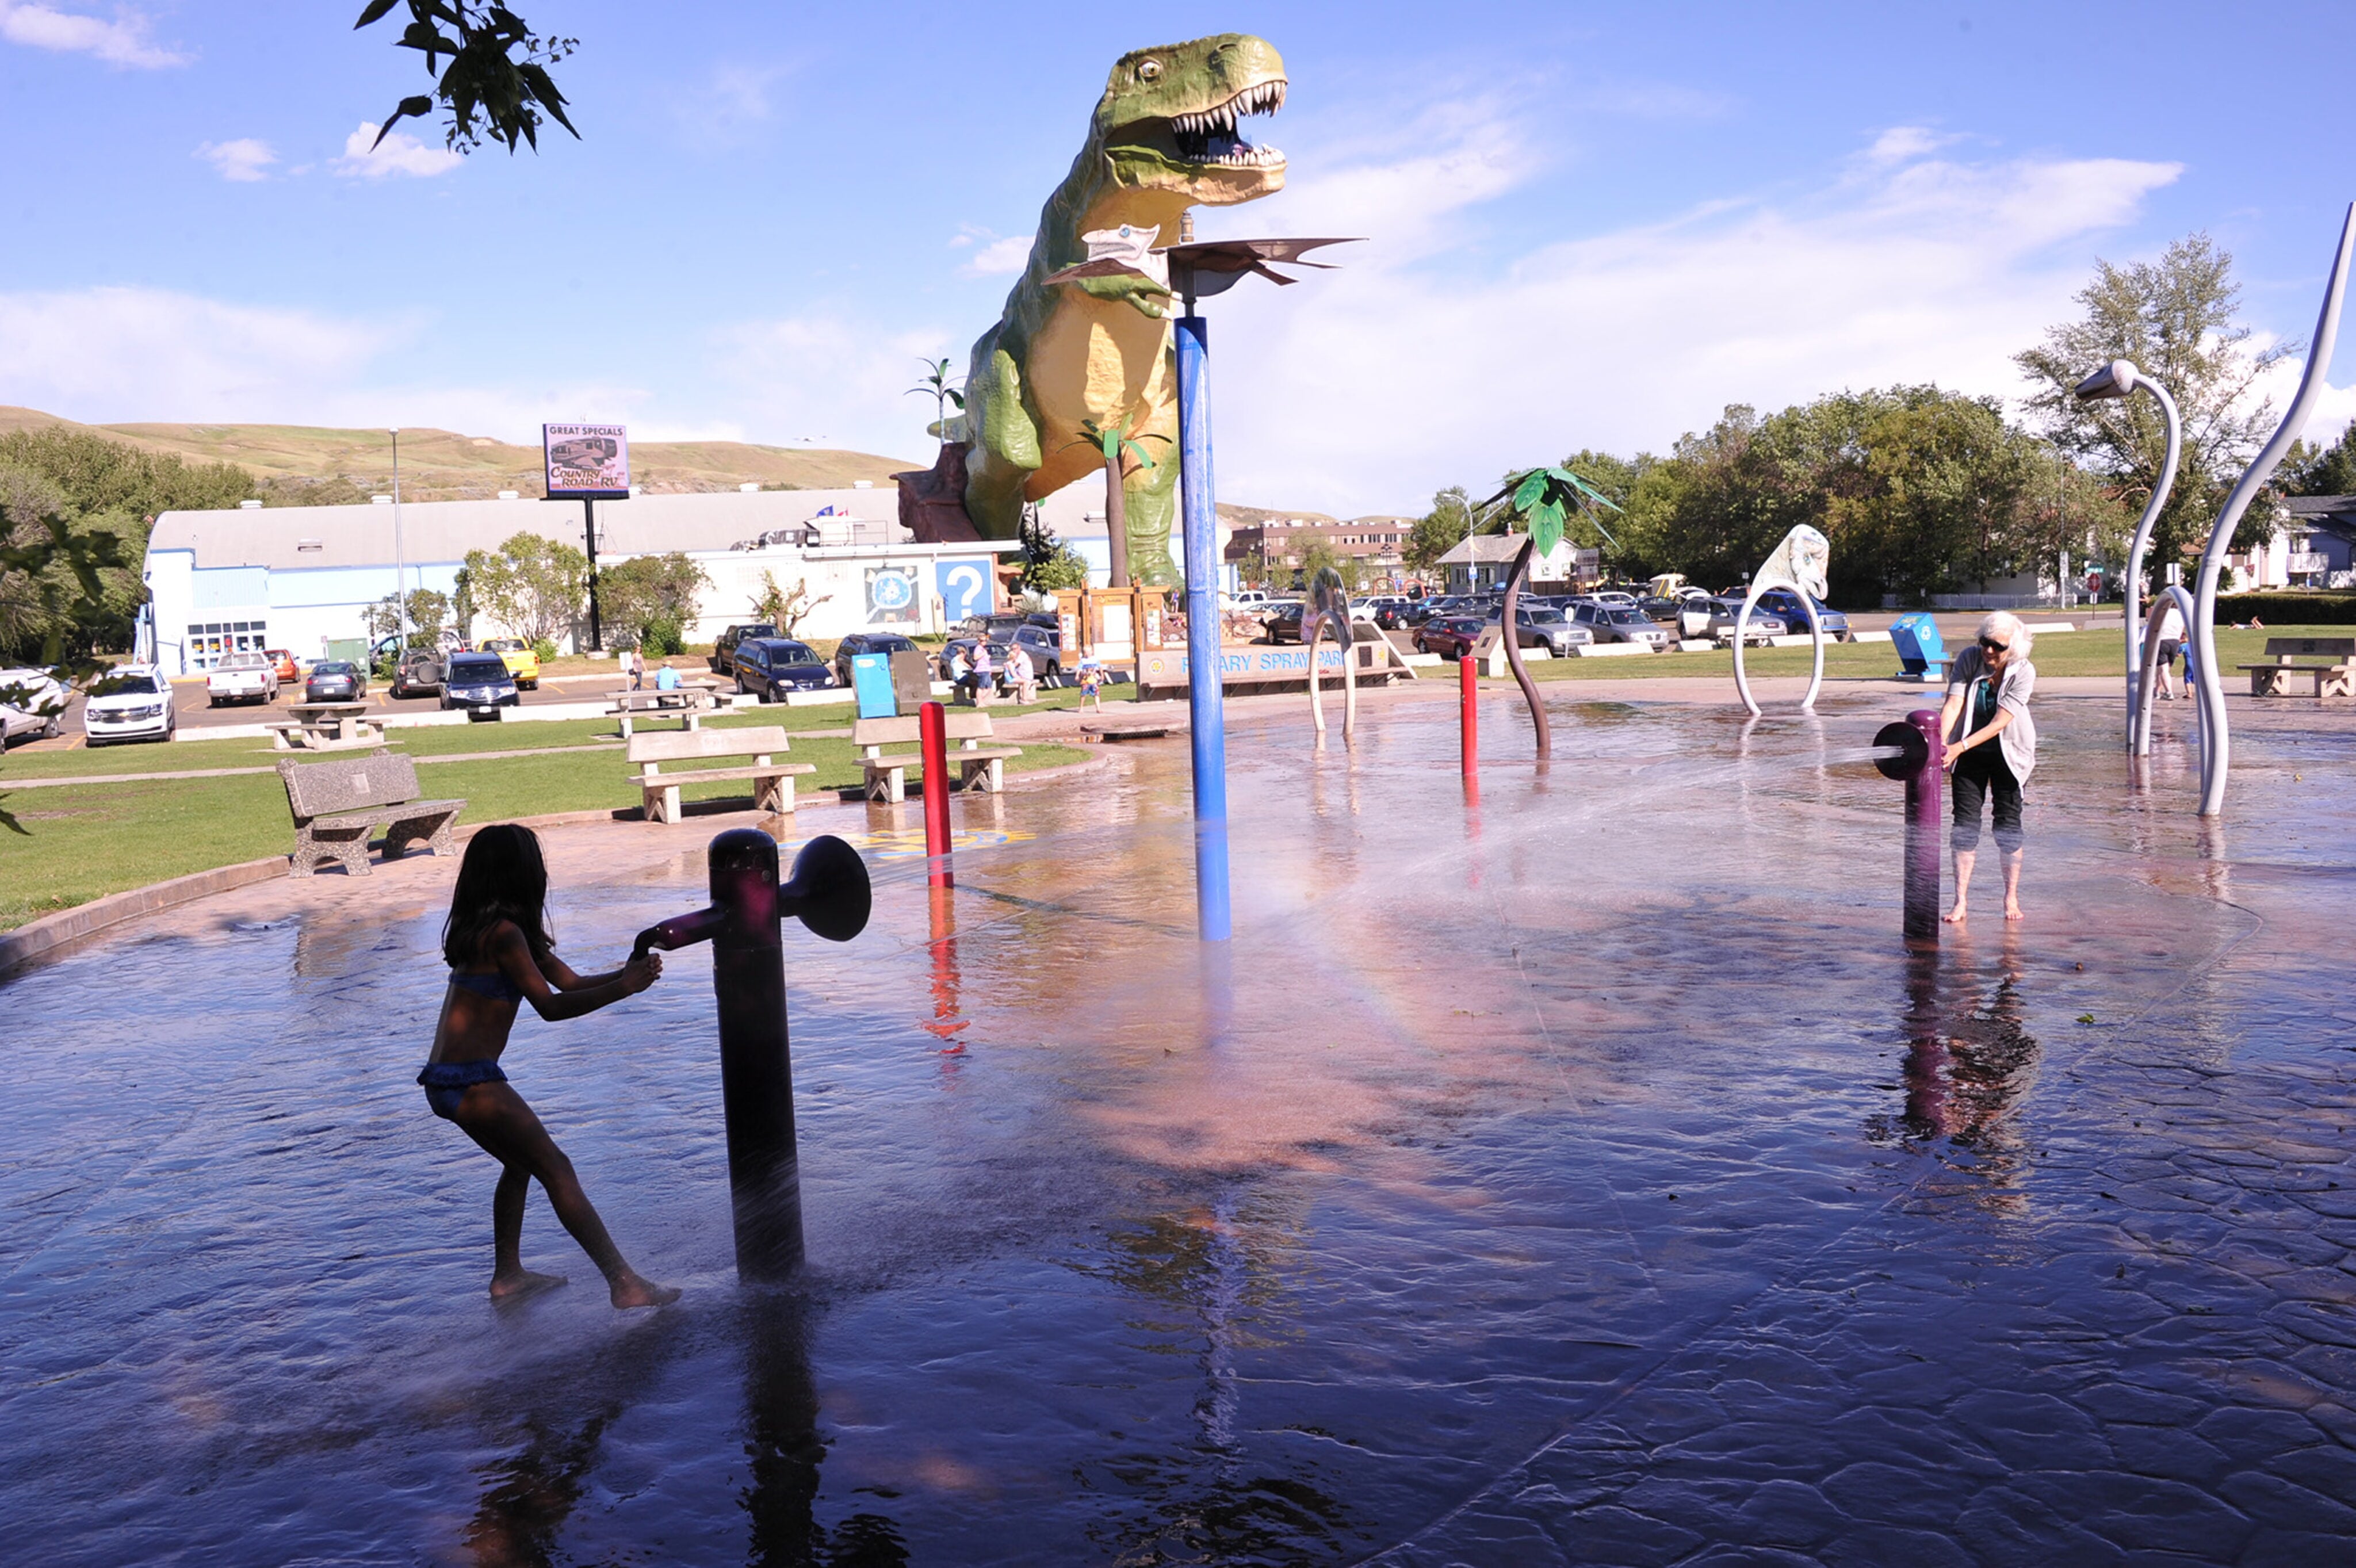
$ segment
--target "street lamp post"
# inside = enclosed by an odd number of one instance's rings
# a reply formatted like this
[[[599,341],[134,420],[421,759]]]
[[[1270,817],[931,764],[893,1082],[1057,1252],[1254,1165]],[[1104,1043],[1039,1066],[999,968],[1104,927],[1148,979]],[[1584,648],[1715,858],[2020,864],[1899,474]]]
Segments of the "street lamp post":
[[[406,647],[408,628],[406,610],[405,562],[398,450],[398,427],[391,427],[392,484],[395,532],[396,572],[395,597],[396,605],[396,647],[394,653],[396,667]]]
[[[2143,567],[2152,531],[2170,495],[2179,466],[2181,433],[2178,405],[2163,385],[2126,359],[2115,360],[2081,381],[2073,392],[2083,401],[2124,400],[2141,390],[2158,403],[2165,421],[2166,445],[2163,467],[2134,533],[2126,573],[2125,612],[2127,726],[2126,744],[2130,752],[2136,751],[2137,690],[2141,666],[2140,607]]]

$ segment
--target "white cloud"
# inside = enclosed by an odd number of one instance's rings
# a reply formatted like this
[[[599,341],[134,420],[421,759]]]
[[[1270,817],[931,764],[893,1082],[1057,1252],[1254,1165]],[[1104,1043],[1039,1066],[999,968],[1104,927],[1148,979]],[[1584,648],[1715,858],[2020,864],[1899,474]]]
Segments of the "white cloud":
[[[1022,273],[1026,263],[1034,241],[1032,235],[1010,236],[984,241],[973,234],[961,234],[951,245],[976,244],[975,252],[958,270],[961,275],[975,277],[1007,275]]]
[[[1317,176],[1271,200],[1221,216],[1219,231],[1373,235],[1373,243],[1323,253],[1344,268],[1284,291],[1245,285],[1216,303],[1221,489],[1236,499],[1348,513],[1417,509],[1441,485],[1483,482],[1511,467],[1586,446],[1660,451],[1736,401],[1772,408],[1840,388],[1921,381],[2010,396],[2022,389],[2009,356],[2075,312],[2071,298],[2091,272],[2094,242],[2136,220],[2148,194],[2177,177],[2179,165],[2112,159],[2041,158],[1977,164],[1933,158],[1928,133],[1890,133],[1810,193],[1769,201],[1738,195],[1699,204],[1676,220],[1542,242],[1499,271],[1486,263],[1480,201],[1533,186],[1545,164],[1511,123],[1476,102],[1446,127],[1427,115],[1397,145],[1316,158]]]
[[[740,145],[751,139],[757,129],[774,119],[776,109],[772,89],[791,73],[788,66],[730,64],[717,67],[701,83],[672,94],[670,109],[690,143],[707,149],[723,149]]]
[[[224,143],[203,143],[191,155],[212,163],[223,179],[233,182],[257,182],[265,179],[267,166],[278,161],[268,143],[253,138],[241,138]]]
[[[61,52],[87,53],[111,64],[138,69],[162,69],[187,63],[186,55],[155,46],[148,40],[148,20],[134,9],[120,8],[113,22],[47,5],[0,0],[0,38],[17,44]]]
[[[891,328],[843,314],[812,314],[742,324],[721,334],[712,360],[711,377],[726,390],[723,403],[731,420],[763,435],[754,438],[788,443],[806,434],[826,433],[822,445],[837,445],[928,463],[935,445],[925,430],[936,415],[931,399],[906,394],[944,354],[952,359],[952,374],[963,374],[966,345],[937,328]]]
[[[440,175],[458,166],[464,160],[461,153],[429,147],[404,133],[394,131],[378,143],[379,124],[365,122],[347,138],[343,156],[333,166],[339,176],[380,178],[396,174],[421,177]]]

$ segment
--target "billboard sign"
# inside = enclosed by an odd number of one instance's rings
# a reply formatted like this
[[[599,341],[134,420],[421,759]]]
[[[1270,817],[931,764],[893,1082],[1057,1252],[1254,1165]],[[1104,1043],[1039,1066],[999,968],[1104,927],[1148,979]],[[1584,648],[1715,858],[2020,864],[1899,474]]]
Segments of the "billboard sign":
[[[948,558],[936,562],[937,581],[946,625],[954,628],[969,618],[986,615],[991,610],[992,562],[986,558]]]
[[[629,493],[628,450],[625,425],[550,424],[542,425],[547,493],[551,499],[626,499]]]

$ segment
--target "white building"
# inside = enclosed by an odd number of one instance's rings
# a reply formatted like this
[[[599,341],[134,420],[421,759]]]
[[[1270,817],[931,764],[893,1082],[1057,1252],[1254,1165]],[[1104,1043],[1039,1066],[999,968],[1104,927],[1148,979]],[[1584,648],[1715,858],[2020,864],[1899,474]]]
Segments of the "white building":
[[[153,602],[156,657],[168,672],[205,670],[228,651],[274,648],[318,658],[328,642],[363,637],[365,609],[395,591],[397,551],[407,588],[449,592],[469,550],[493,551],[519,531],[584,547],[582,504],[512,499],[165,512],[153,526],[144,571]],[[998,557],[1019,553],[1019,541],[918,546],[898,523],[894,488],[662,495],[594,503],[600,567],[637,555],[685,551],[712,578],[686,637],[706,641],[730,623],[747,619],[767,577],[788,592],[802,584],[820,601],[798,628],[808,637],[834,638],[857,629],[937,630],[992,607]],[[477,637],[509,631],[477,619]]]

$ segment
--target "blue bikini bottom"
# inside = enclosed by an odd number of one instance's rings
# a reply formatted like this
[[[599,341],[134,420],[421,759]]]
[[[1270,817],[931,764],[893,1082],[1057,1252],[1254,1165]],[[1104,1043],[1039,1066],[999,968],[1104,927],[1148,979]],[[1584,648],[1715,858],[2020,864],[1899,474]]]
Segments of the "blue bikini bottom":
[[[468,1088],[477,1083],[509,1081],[497,1061],[487,1059],[454,1063],[437,1063],[425,1066],[415,1080],[423,1087],[429,1106],[438,1116],[452,1120]]]

